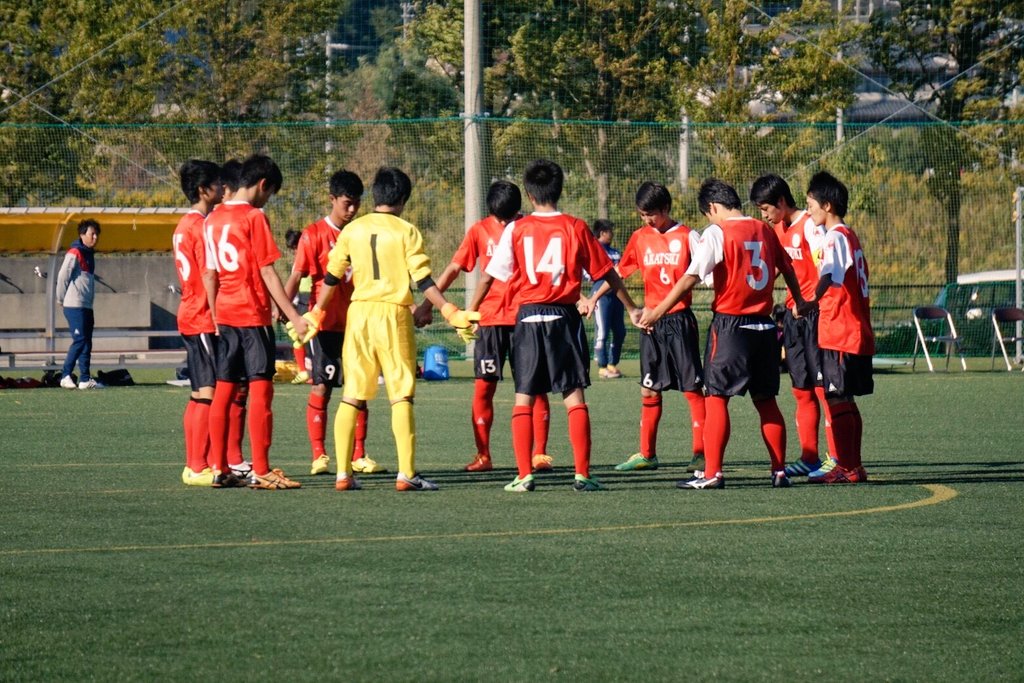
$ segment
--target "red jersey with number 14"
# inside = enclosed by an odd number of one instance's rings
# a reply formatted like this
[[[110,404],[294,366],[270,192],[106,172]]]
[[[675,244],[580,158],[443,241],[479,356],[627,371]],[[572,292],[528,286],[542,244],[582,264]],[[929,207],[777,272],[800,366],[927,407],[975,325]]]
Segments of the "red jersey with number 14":
[[[611,261],[583,220],[558,212],[534,213],[507,225],[486,271],[496,279],[506,283],[515,294],[518,305],[542,303],[575,304],[579,300],[584,268],[595,281],[603,278],[612,267]]]
[[[470,272],[479,264],[482,271],[486,271],[505,227],[493,215],[480,220],[468,229],[462,242],[452,259],[464,272]],[[514,303],[504,301],[508,284],[499,280],[495,280],[479,308],[481,316],[480,324],[484,326],[514,325],[517,309]]]
[[[206,269],[218,272],[218,291],[215,303],[215,319],[218,324],[236,327],[258,327],[271,325],[271,298],[260,272],[262,267],[272,264],[281,256],[272,235],[268,219],[264,213],[247,202],[231,201],[218,205],[205,220]]]
[[[203,227],[205,215],[193,208],[181,218],[173,234],[172,242],[181,292],[181,297],[177,314],[178,331],[183,335],[195,335],[214,332],[215,328],[202,276],[205,265],[205,248],[203,236]]]
[[[820,275],[830,275],[833,283],[819,300],[818,339],[820,348],[868,356],[875,353],[874,339],[870,319],[870,303],[868,281],[868,266],[858,236],[845,225],[840,224],[828,230],[825,236]]]
[[[664,300],[676,283],[685,273],[691,261],[691,250],[697,245],[699,238],[696,232],[681,223],[673,226],[663,233],[651,226],[640,227],[632,234],[623,251],[617,270],[624,280],[639,269],[643,277],[645,292],[644,307],[654,308]],[[666,314],[675,313],[690,307],[692,300],[692,292],[687,292]]]
[[[328,216],[304,228],[297,247],[293,271],[312,278],[312,286],[309,301],[310,311],[316,303],[322,290],[330,252],[333,248],[341,231],[330,220]],[[321,330],[336,332],[344,331],[353,288],[350,268],[337,285],[333,296],[325,312],[324,320],[320,327]]]

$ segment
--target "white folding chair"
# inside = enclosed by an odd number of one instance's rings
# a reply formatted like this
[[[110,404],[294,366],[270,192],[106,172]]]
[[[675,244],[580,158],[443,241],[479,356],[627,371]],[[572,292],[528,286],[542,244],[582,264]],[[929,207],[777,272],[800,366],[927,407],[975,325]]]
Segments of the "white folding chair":
[[[1002,332],[1002,325],[1009,324],[1024,323],[1024,309],[1013,307],[1002,307],[993,309],[991,317],[993,328],[992,348],[991,353],[992,368],[994,370],[996,346],[1000,347],[1008,372],[1013,370],[1007,349],[1007,345],[1013,345],[1019,342],[1024,342],[1024,334],[1018,334],[1016,325],[1012,328],[1010,333],[1004,336]],[[1021,370],[1024,371],[1024,365]]]
[[[957,333],[953,319],[950,313],[944,308],[936,306],[922,306],[914,309],[913,314],[917,335],[912,360],[912,372],[915,368],[916,360],[919,349],[923,352],[930,372],[934,372],[934,368],[928,348],[929,343],[941,343],[946,345],[946,368],[948,372],[951,355],[955,349],[960,358],[962,369],[966,372],[966,363],[961,339]]]

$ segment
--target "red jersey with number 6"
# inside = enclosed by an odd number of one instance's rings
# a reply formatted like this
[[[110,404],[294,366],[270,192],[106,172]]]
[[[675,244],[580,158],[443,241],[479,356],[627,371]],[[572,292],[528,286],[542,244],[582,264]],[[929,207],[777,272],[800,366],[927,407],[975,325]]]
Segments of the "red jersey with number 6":
[[[612,263],[583,220],[560,212],[534,213],[507,225],[486,271],[496,279],[507,283],[519,306],[538,303],[575,304],[579,300],[584,269],[595,281],[602,279],[612,267]]]
[[[868,281],[868,266],[858,236],[846,225],[840,224],[829,229],[825,235],[820,274],[831,276],[832,284],[819,300],[818,339],[820,348],[868,356],[873,355],[875,351],[873,332],[870,320],[870,303]]]
[[[656,228],[646,225],[639,228],[632,234],[623,251],[617,269],[623,280],[639,269],[643,277],[645,292],[644,306],[652,309],[663,301],[690,265],[692,249],[698,244],[699,237],[695,231],[680,223],[662,233]],[[687,292],[666,314],[675,313],[690,307],[692,300],[692,292]]]
[[[310,277],[312,281],[309,303],[309,311],[313,308],[323,287],[330,252],[333,248],[341,230],[330,221],[328,216],[304,228],[297,247],[293,271]],[[348,269],[336,288],[335,292],[326,310],[321,330],[336,332],[344,331],[353,288],[351,280],[351,269]]]
[[[214,332],[215,328],[202,276],[205,265],[205,248],[203,234],[204,214],[193,208],[181,218],[173,234],[172,242],[181,292],[181,298],[177,313],[177,323],[179,332],[183,335],[195,335]]]
[[[505,226],[500,223],[497,218],[492,215],[477,222],[468,229],[460,246],[452,258],[452,262],[457,264],[465,272],[471,272],[479,262],[482,271],[486,271],[499,242]],[[487,326],[514,325],[517,309],[513,302],[504,302],[507,284],[496,279],[478,309],[481,315],[480,325]]]
[[[231,201],[218,205],[205,220],[206,269],[217,271],[219,284],[215,305],[215,321],[219,324],[235,327],[258,327],[271,325],[271,297],[259,271],[262,267],[273,264],[280,256],[265,214],[247,202]]]

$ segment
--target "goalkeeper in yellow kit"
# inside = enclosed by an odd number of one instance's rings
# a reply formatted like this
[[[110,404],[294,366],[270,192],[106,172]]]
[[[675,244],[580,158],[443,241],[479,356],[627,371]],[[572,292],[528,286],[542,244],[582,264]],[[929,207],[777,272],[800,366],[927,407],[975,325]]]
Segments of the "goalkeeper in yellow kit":
[[[437,490],[437,485],[418,475],[415,465],[415,424],[412,404],[415,391],[416,359],[411,284],[415,285],[465,338],[480,314],[463,311],[446,300],[431,278],[430,261],[424,252],[421,233],[415,225],[399,218],[413,190],[409,177],[398,168],[384,167],[377,172],[372,184],[374,211],[347,224],[330,253],[326,275],[315,307],[304,316],[310,324],[304,342],[312,338],[338,283],[351,267],[352,294],[342,355],[343,390],[335,422],[335,444],[339,466],[335,490],[344,491],[361,488],[350,467],[356,415],[376,393],[381,373],[392,408],[392,427],[400,464],[395,486],[399,491]]]

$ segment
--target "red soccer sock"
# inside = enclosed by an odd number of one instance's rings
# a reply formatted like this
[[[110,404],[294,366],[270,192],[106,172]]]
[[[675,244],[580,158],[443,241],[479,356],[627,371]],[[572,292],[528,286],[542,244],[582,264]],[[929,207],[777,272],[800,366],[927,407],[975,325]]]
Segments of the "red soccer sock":
[[[483,455],[490,456],[490,434],[493,423],[494,414],[493,407],[493,399],[498,383],[481,379],[476,379],[474,385],[474,393],[472,407],[472,418],[474,439],[477,453]]]
[[[696,391],[687,391],[683,393],[689,405],[691,417],[692,435],[692,448],[694,455],[704,454],[704,431],[706,419],[706,415],[705,398],[702,392]]]
[[[591,427],[588,408],[586,404],[577,404],[567,409],[569,438],[573,449],[575,473],[588,478],[592,444],[591,439]]]
[[[512,437],[513,447],[519,478],[522,478],[532,473],[532,460],[530,451],[533,440],[532,406],[521,406],[517,405],[512,408]]]
[[[863,421],[862,416],[855,402],[851,401],[852,406],[855,419],[855,427],[852,459],[853,467],[862,467],[862,451]]]
[[[724,452],[729,440],[731,429],[730,418],[728,408],[729,396],[709,396],[705,399],[706,419],[704,433],[705,461],[705,476],[710,478],[722,472],[724,457]]]
[[[238,385],[231,382],[217,381],[214,394],[209,413],[209,424],[210,446],[208,456],[208,463],[211,468],[220,472],[226,472],[228,468],[227,452],[228,448],[230,413],[238,392]]]
[[[852,469],[860,465],[856,455],[858,412],[855,404],[849,400],[831,404],[832,424],[835,441],[835,450],[834,454],[840,466],[846,469]]]
[[[772,472],[782,470],[785,466],[786,432],[784,419],[775,398],[770,398],[759,401],[754,401],[754,405],[759,414],[761,431],[763,440],[769,452]]]
[[[548,397],[545,393],[535,397],[533,408],[533,442],[532,455],[547,454],[547,446],[549,433],[550,417],[550,405]]]
[[[252,454],[252,466],[255,473],[262,476],[270,472],[269,453],[272,438],[273,424],[272,401],[274,392],[272,382],[266,379],[250,380],[249,388],[250,402],[247,421],[250,435],[250,443]]]
[[[801,389],[794,387],[792,391],[796,402],[796,423],[798,436],[801,448],[801,460],[807,463],[812,464],[819,461],[818,441],[818,426],[820,419],[820,406],[814,391],[809,389]]]
[[[230,465],[240,465],[244,460],[242,449],[247,417],[248,385],[235,385],[237,388],[229,408],[229,417],[227,425],[228,432],[227,441],[227,459]]]
[[[368,408],[365,407],[358,410],[355,423],[354,442],[352,460],[354,461],[366,456],[366,451],[365,444],[368,431]]]
[[[207,465],[207,458],[210,448],[210,419],[211,399],[193,399],[194,406],[191,413],[191,423],[189,427],[191,433],[189,439],[193,449],[193,460],[189,467],[195,472],[201,472]]]
[[[325,442],[327,426],[327,398],[311,392],[307,405],[306,416],[307,427],[312,453],[312,459],[316,459],[326,452]]]
[[[834,432],[833,432],[831,415],[832,407],[828,401],[823,387],[815,387],[815,393],[821,406],[824,416],[824,424],[828,453],[833,457],[835,457],[836,450]]]
[[[640,453],[647,459],[656,457],[656,451],[658,427],[662,414],[662,398],[660,394],[656,396],[642,397],[640,428]]]

